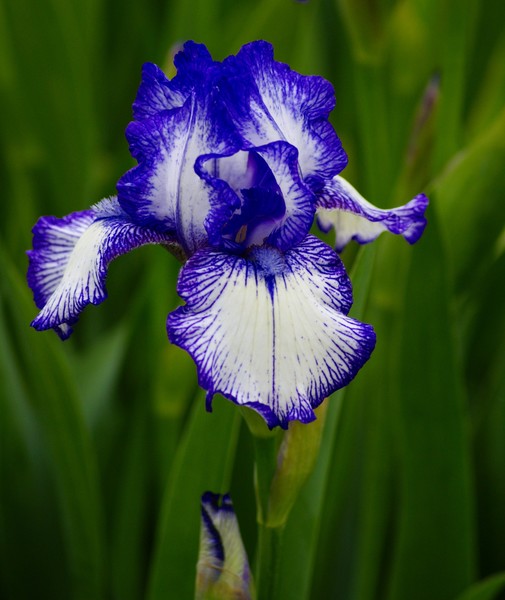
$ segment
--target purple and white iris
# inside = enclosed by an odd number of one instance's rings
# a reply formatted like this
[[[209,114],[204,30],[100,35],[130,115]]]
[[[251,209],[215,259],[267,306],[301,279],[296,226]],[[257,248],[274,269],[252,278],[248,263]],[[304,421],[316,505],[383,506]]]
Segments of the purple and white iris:
[[[403,207],[383,211],[371,205],[339,175],[348,160],[328,117],[335,103],[332,85],[321,77],[300,75],[274,59],[271,44],[259,41],[244,46],[237,55],[215,63],[204,46],[189,41],[175,59],[178,74],[170,81],[155,64],[145,64],[134,108],[134,120],[126,130],[131,152],[138,164],[118,181],[118,195],[63,218],[42,217],[34,227],[33,250],[29,252],[28,280],[40,312],[32,324],[38,330],[53,328],[65,340],[86,304],[98,304],[106,298],[105,281],[109,261],[145,243],[168,245],[184,261],[177,289],[185,304],[169,315],[167,325],[169,339],[189,352],[197,364],[200,385],[208,391],[208,408],[215,392],[258,411],[270,426],[287,427],[289,420],[312,421],[315,409],[327,395],[349,383],[370,356],[376,342],[373,328],[347,316],[352,303],[352,286],[337,252],[309,233],[315,217],[323,230],[334,227],[338,252],[352,239],[364,244],[387,230],[415,243],[425,227],[426,196],[420,195]]]

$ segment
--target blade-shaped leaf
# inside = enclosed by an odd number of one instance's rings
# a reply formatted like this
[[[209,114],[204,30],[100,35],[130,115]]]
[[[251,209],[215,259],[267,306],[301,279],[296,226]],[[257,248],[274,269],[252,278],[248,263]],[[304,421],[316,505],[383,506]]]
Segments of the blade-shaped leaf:
[[[196,399],[184,437],[180,444],[173,464],[162,507],[158,526],[156,547],[149,584],[148,595],[149,600],[160,600],[170,597],[176,591],[179,598],[192,598],[194,593],[200,522],[200,497],[206,491],[221,493],[228,493],[239,425],[239,412],[233,404],[220,398],[215,398],[213,414],[206,413],[204,401],[200,394]]]
[[[399,348],[400,366],[400,394],[395,419],[400,467],[400,490],[397,538],[394,548],[390,600],[417,599],[442,600],[456,594],[472,582],[475,572],[474,499],[472,489],[466,409],[453,334],[453,324],[449,298],[449,285],[444,252],[436,219],[432,213],[430,223],[421,242],[413,248],[405,300],[402,342]]]
[[[505,587],[505,573],[501,573],[473,585],[455,599],[457,600],[497,600],[499,596],[498,595]]]
[[[447,170],[435,183],[436,201],[433,205],[437,208],[443,233],[448,246],[449,254],[456,277],[457,289],[467,285],[468,272],[474,272],[491,260],[490,255],[494,252],[496,240],[503,227],[503,198],[505,191],[505,171],[503,167],[505,159],[505,107],[490,126],[467,148],[457,156]]]
[[[51,464],[60,506],[71,584],[72,597],[78,599],[101,598],[104,593],[104,546],[101,510],[95,460],[68,360],[59,340],[52,336],[52,332],[41,334],[30,329],[29,324],[30,317],[34,312],[28,291],[1,251],[0,260],[2,273],[1,290],[6,302],[9,330],[15,332],[17,344],[17,359],[22,366],[24,377],[22,382],[32,411],[40,427],[51,456]]]

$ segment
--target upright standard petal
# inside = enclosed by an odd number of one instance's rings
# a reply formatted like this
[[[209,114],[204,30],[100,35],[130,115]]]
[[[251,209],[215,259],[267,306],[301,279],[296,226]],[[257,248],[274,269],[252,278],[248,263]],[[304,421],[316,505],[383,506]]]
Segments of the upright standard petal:
[[[201,522],[200,543],[196,582],[195,600],[207,600],[211,598],[222,600],[242,599],[247,600],[254,597],[254,589],[247,556],[241,538],[238,524],[229,494],[222,495],[207,492],[202,495],[201,506]]]
[[[29,251],[28,282],[33,292],[35,302],[40,312],[31,325],[38,330],[54,328],[62,339],[66,339],[72,332],[71,325],[77,321],[80,313],[87,304],[100,304],[107,296],[105,285],[108,264],[115,258],[139,246],[150,243],[173,244],[173,238],[165,233],[139,226],[131,222],[119,205],[115,197],[103,201],[89,210],[73,213],[63,218],[41,217],[33,229],[33,250]]]
[[[284,140],[298,148],[300,169],[303,178],[329,179],[340,172],[347,165],[347,158],[340,141],[327,117],[335,105],[334,89],[327,80],[318,76],[304,76],[291,70],[288,65],[275,61],[273,57],[273,47],[268,42],[258,41],[244,46],[235,57],[230,57],[223,62],[223,75],[218,84],[224,96],[227,106],[238,129],[250,147],[265,145],[273,141]]]
[[[140,163],[124,175],[117,184],[119,202],[135,221],[152,228],[163,228],[168,232],[175,234],[189,256],[197,249],[207,244],[207,233],[204,227],[204,221],[210,209],[210,186],[195,173],[195,162],[201,154],[229,155],[234,153],[240,148],[240,141],[213,90],[203,86],[200,90],[192,92],[182,107],[160,113],[146,120],[130,123],[126,133],[132,154]]]
[[[133,115],[135,120],[142,120],[154,116],[160,112],[177,108],[183,105],[188,95],[188,91],[180,89],[171,82],[161,69],[156,65],[152,63],[145,63],[142,68],[141,82],[133,106]]]
[[[133,105],[134,120],[141,120],[152,117],[161,112],[182,106],[192,91],[217,73],[218,63],[214,62],[205,46],[190,41],[185,43],[181,51],[176,54],[174,61],[177,71],[176,76],[170,81],[160,68],[150,62],[143,65],[141,81],[137,95]]]
[[[328,231],[334,227],[336,236],[335,246],[337,251],[341,251],[350,240],[355,240],[362,244],[370,242],[377,238],[384,230],[401,235],[412,245],[419,239],[423,232],[427,222],[424,214],[428,204],[428,198],[423,194],[418,195],[406,205],[396,208],[383,210],[376,207],[363,198],[355,188],[342,177],[338,176],[327,182],[318,194],[317,215],[319,225],[323,231]]]
[[[315,418],[313,409],[328,395],[349,383],[368,359],[375,345],[375,335],[371,326],[347,317],[352,301],[351,285],[338,255],[324,243],[312,236],[307,236],[299,245],[284,254],[272,247],[253,247],[246,258],[209,248],[199,251],[183,266],[177,290],[186,303],[168,317],[168,333],[171,341],[188,351],[197,364],[200,385],[208,391],[208,408],[215,393],[220,393],[238,404],[247,405],[263,415],[270,428],[279,425],[286,428],[290,420],[310,421]]]

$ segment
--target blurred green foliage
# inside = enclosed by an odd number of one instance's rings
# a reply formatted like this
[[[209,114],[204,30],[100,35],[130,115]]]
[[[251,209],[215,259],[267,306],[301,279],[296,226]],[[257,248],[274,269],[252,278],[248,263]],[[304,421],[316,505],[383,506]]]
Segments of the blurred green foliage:
[[[386,235],[356,255],[356,248],[347,249],[343,258],[352,269],[356,300],[353,314],[375,325],[379,342],[370,362],[349,387],[330,399],[320,458],[288,521],[281,558],[279,586],[280,599],[334,598],[338,600],[492,600],[503,589],[505,565],[505,61],[504,9],[501,0],[310,0],[307,4],[286,0],[145,0],[0,0],[0,178],[2,189],[0,284],[0,597],[7,599],[191,599],[196,561],[200,492],[231,490],[249,556],[254,557],[256,541],[252,443],[235,406],[216,398],[214,414],[207,414],[191,360],[166,340],[165,315],[179,303],[175,291],[178,264],[160,248],[144,248],[112,265],[108,282],[110,297],[99,309],[87,308],[71,340],[62,344],[52,332],[36,333],[27,326],[36,313],[24,280],[31,228],[40,214],[65,215],[115,193],[115,182],[132,164],[124,137],[143,61],[154,61],[170,72],[171,57],[178,44],[189,38],[204,42],[219,60],[254,38],[272,41],[278,58],[301,72],[322,74],[335,85],[338,106],[331,118],[351,159],[345,174],[377,206],[396,206],[423,190],[430,195],[429,227],[415,248]]]

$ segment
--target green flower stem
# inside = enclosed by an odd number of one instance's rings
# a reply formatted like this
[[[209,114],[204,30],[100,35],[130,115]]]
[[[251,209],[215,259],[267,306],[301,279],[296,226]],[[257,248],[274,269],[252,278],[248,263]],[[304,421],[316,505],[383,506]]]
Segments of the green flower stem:
[[[263,523],[259,523],[258,532],[258,546],[256,570],[256,580],[257,598],[263,600],[275,600],[277,597],[276,592],[279,560],[280,556],[280,551],[284,527],[269,527]]]
[[[243,415],[253,436],[255,451],[255,483],[257,506],[258,540],[256,562],[256,581],[258,596],[261,600],[276,599],[276,590],[281,541],[285,524],[301,489],[312,471],[318,454],[325,420],[326,402],[316,410],[317,418],[315,422],[308,424],[296,422],[290,423],[289,429],[281,434],[268,430],[263,420],[251,411],[245,410]]]
[[[258,437],[254,436],[255,456],[255,482],[257,506],[257,519],[259,524],[266,524],[268,515],[271,486],[277,467],[277,463],[278,441],[277,436],[273,437]]]
[[[276,579],[278,570],[279,553],[278,552],[282,528],[272,528],[267,526],[271,488],[272,483],[277,467],[277,456],[279,444],[277,435],[266,437],[254,436],[255,456],[256,460],[255,469],[255,482],[257,505],[258,539],[255,577],[257,593],[257,597],[266,600],[275,598]]]

